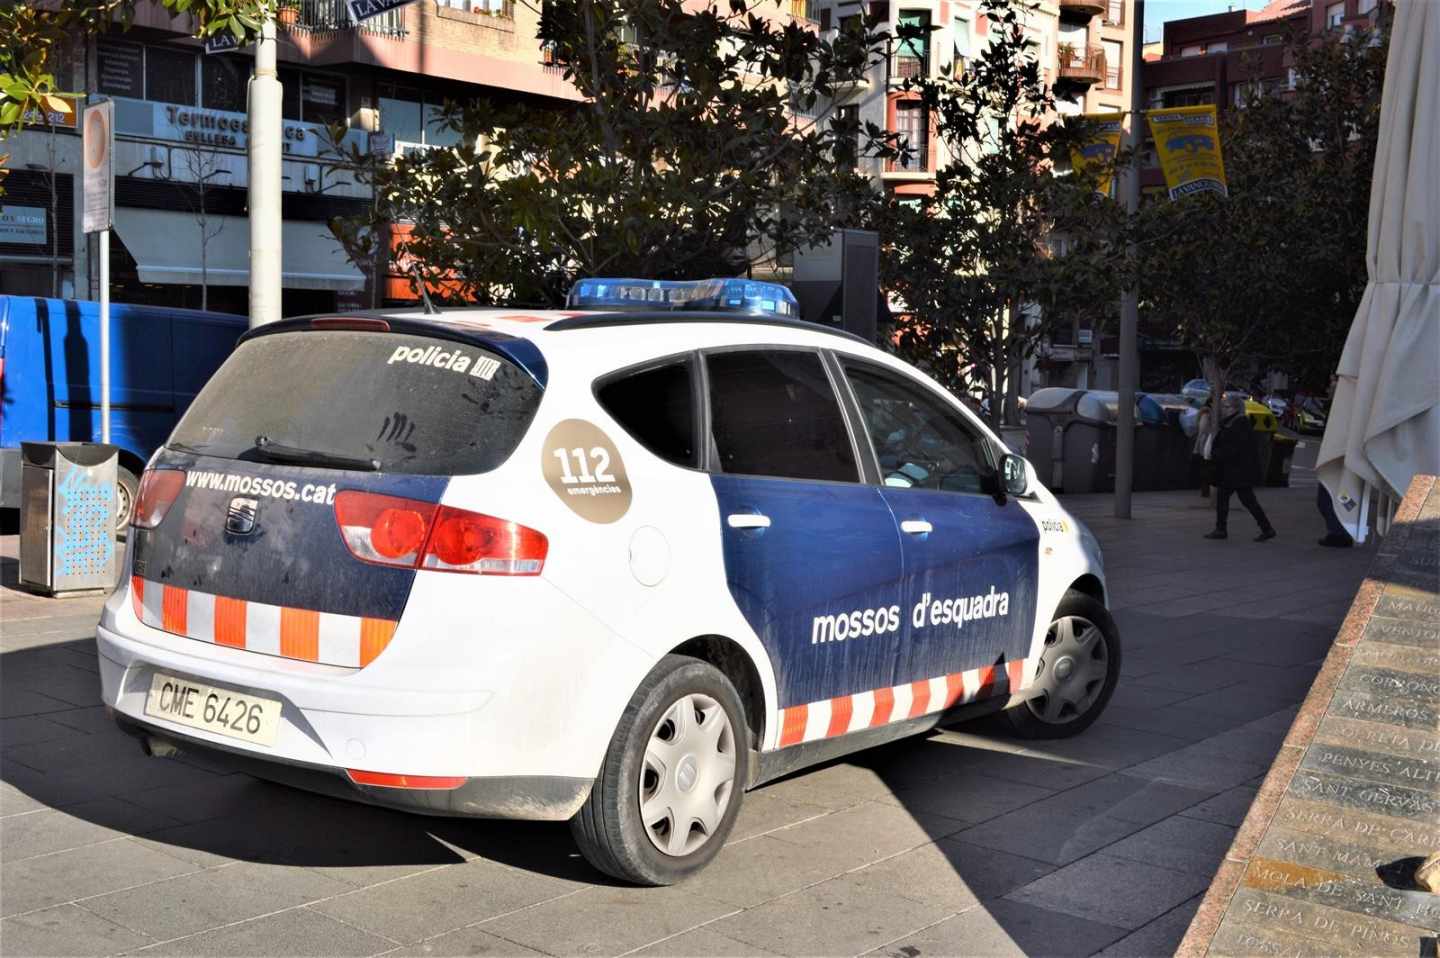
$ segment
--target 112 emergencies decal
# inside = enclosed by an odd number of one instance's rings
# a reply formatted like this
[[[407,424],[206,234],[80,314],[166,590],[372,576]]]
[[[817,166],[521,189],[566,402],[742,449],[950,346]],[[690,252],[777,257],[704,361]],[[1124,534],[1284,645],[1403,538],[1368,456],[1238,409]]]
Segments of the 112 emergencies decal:
[[[1009,611],[1010,596],[1008,591],[998,592],[991,586],[987,594],[934,600],[931,593],[925,592],[911,611],[911,626],[917,630],[929,626],[955,624],[963,628],[965,622],[1007,616]],[[811,645],[899,632],[902,623],[899,604],[890,606],[813,617]]]
[[[553,492],[576,514],[589,521],[604,524],[618,520],[627,512],[632,499],[631,487],[623,461],[613,442],[599,427],[585,420],[567,419],[553,426],[542,446],[542,473]]]

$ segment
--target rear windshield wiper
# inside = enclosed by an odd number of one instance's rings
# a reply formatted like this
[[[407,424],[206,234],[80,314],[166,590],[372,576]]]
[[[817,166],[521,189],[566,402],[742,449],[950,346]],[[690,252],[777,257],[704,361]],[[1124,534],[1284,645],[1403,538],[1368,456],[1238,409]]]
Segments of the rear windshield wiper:
[[[312,450],[278,443],[261,434],[256,437],[255,445],[236,458],[252,457],[265,461],[281,464],[294,464],[371,472],[380,471],[382,465],[378,459],[345,456],[320,450]]]

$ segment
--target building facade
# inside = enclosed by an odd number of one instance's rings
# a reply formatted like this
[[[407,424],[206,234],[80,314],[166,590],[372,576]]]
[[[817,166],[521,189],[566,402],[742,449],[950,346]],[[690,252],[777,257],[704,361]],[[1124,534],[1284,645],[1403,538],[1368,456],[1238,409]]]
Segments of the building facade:
[[[443,103],[483,96],[544,110],[572,107],[577,96],[559,68],[546,65],[538,39],[537,8],[509,0],[420,0],[357,25],[350,21],[344,0],[294,0],[281,5],[278,19],[283,108],[283,306],[286,314],[370,305],[372,278],[349,261],[326,225],[330,218],[357,214],[369,207],[370,191],[345,171],[337,152],[351,147],[387,154],[452,145],[456,136],[436,123]],[[158,5],[144,4],[132,29],[74,44],[57,59],[58,86],[115,100],[115,221],[111,245],[111,296],[118,301],[190,306],[241,312],[247,309],[248,260],[246,87],[254,60],[247,49],[209,54],[195,39],[189,18],[170,19]],[[37,117],[6,144],[11,172],[0,205],[0,293],[98,298],[97,242],[81,232],[80,140],[73,113]],[[387,283],[375,298],[408,291],[408,283]],[[338,142],[328,134],[334,124],[341,126]]]

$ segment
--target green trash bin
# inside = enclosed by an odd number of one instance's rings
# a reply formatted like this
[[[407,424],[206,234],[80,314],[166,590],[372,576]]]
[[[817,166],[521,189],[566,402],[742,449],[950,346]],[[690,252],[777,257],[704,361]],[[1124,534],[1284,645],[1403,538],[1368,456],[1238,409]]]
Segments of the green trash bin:
[[[1277,431],[1270,439],[1271,449],[1265,474],[1265,486],[1289,487],[1290,470],[1293,454],[1298,444],[1297,440]]]

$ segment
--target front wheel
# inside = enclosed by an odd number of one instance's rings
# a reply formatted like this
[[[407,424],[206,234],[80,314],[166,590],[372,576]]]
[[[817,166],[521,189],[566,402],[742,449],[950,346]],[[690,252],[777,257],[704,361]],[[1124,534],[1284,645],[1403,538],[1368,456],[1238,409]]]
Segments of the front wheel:
[[[1005,713],[1015,730],[1026,738],[1062,738],[1078,734],[1095,722],[1109,701],[1118,680],[1121,661],[1121,647],[1118,629],[1104,604],[1089,596],[1071,589],[1063,598],[1048,629],[1034,681],[1040,692]]]
[[[636,691],[621,718],[587,802],[571,821],[572,833],[584,857],[599,870],[619,879],[647,885],[669,885],[699,871],[718,853],[733,826],[743,795],[748,733],[739,697],[728,677],[708,663],[686,656],[668,655],[659,662]]]

